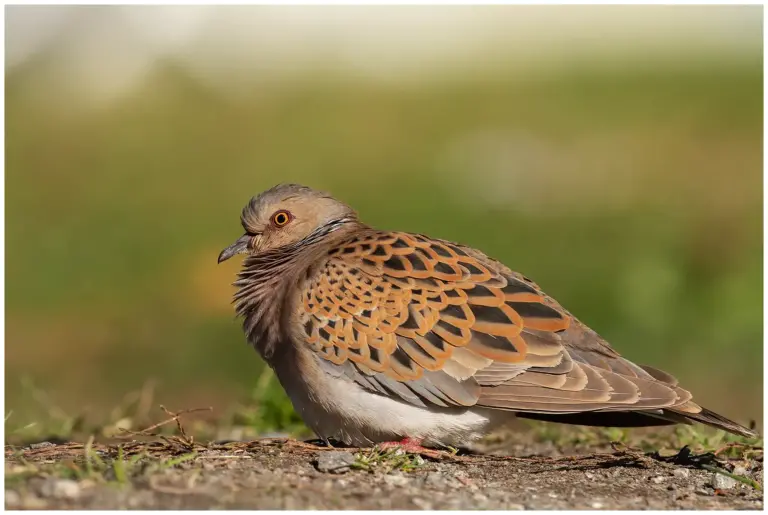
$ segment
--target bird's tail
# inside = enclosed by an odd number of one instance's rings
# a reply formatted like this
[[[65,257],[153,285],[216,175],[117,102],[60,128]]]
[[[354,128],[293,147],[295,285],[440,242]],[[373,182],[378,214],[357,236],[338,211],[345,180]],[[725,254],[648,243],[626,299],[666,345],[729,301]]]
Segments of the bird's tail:
[[[738,435],[752,438],[759,437],[758,433],[718,414],[689,401],[684,404],[673,409],[644,410],[634,411],[595,411],[563,414],[553,413],[515,413],[518,417],[559,423],[609,427],[643,427],[662,426],[674,424],[685,424],[689,425],[693,422],[699,422]]]
[[[759,437],[759,434],[755,431],[712,411],[691,402],[689,402],[679,407],[669,410],[663,410],[664,415],[677,415],[684,419],[691,420],[738,435],[752,438]]]

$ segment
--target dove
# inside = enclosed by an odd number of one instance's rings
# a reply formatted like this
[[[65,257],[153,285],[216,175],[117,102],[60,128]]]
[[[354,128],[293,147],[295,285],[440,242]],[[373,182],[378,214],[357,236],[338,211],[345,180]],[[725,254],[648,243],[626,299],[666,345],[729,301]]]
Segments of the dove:
[[[474,248],[421,234],[375,229],[360,220],[355,210],[326,193],[296,184],[280,184],[253,197],[241,211],[243,235],[219,254],[219,263],[239,254],[246,255],[236,281],[233,301],[248,341],[272,369],[303,421],[321,438],[359,447],[398,444],[415,448],[465,446],[515,417],[589,426],[638,427],[698,422],[740,435],[754,437],[757,433],[697,404],[673,376],[657,368],[636,364],[618,354],[603,338],[572,315],[530,279]]]

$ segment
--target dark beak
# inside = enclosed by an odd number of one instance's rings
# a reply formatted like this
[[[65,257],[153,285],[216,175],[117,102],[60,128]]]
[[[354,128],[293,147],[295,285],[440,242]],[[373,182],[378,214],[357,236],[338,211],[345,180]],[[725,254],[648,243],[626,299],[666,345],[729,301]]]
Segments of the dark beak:
[[[248,246],[252,236],[246,233],[232,244],[223,250],[218,257],[218,264],[229,259],[235,255],[245,253],[248,251]]]

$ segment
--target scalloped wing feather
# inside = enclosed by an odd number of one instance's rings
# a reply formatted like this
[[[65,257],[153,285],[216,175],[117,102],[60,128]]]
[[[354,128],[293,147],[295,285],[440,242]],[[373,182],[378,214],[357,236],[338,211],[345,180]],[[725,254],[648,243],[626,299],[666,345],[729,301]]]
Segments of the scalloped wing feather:
[[[328,367],[341,367],[348,377],[367,388],[417,405],[458,406],[478,405],[506,410],[549,413],[660,408],[685,404],[691,395],[678,387],[671,376],[654,369],[644,369],[623,359],[591,330],[582,325],[529,280],[476,250],[415,234],[369,230],[331,248],[328,260],[303,290],[300,311],[305,341]]]

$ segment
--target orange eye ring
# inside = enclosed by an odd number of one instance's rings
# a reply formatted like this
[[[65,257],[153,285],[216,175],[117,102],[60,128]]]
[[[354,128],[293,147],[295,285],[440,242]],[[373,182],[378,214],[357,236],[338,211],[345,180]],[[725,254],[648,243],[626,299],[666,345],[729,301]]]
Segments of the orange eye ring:
[[[274,213],[271,218],[271,222],[274,226],[279,228],[283,227],[289,223],[293,218],[290,212],[285,210],[281,210]]]

